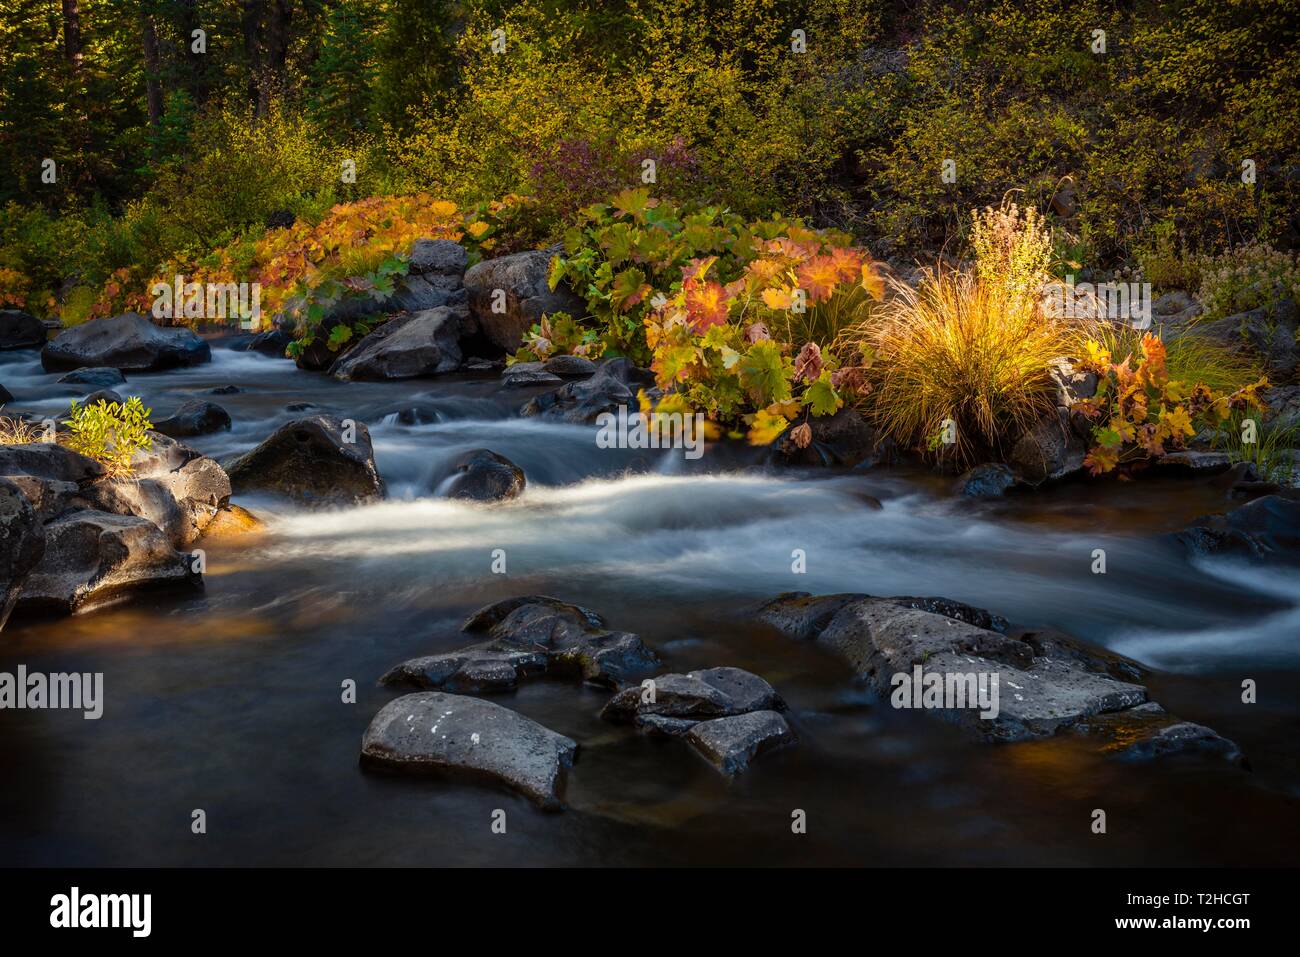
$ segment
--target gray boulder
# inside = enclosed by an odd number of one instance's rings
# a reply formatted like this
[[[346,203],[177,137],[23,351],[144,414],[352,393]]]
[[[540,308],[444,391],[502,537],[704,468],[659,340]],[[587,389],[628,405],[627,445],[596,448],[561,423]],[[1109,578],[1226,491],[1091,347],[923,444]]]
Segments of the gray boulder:
[[[442,491],[447,497],[477,501],[498,501],[512,499],[522,494],[526,485],[526,477],[522,469],[505,457],[486,449],[474,449],[462,455],[453,466],[453,472]]]
[[[552,291],[547,282],[550,261],[558,252],[558,246],[543,250],[531,250],[483,261],[470,268],[463,277],[469,305],[482,333],[493,346],[510,354],[520,347],[523,335],[545,315],[563,311],[577,319],[587,315],[586,303],[564,285]],[[493,311],[497,301],[503,305],[503,312]]]
[[[372,720],[363,737],[361,749],[362,765],[410,773],[450,773],[486,778],[522,794],[544,809],[557,810],[564,808],[560,791],[565,769],[572,766],[578,744],[509,709],[481,699],[438,692],[422,692],[402,696],[384,706]]]
[[[43,321],[25,311],[14,309],[0,309],[0,351],[42,347],[47,339],[47,331]]]
[[[287,496],[307,506],[348,506],[384,498],[385,485],[376,468],[370,436],[366,426],[359,422],[348,424],[338,418],[319,415],[289,421],[255,448],[231,462],[226,469],[235,492],[265,491]]]
[[[341,380],[381,380],[404,379],[455,371],[463,360],[459,339],[466,334],[469,321],[468,309],[463,305],[438,307],[392,319],[369,334],[359,344],[333,363],[329,373]]]
[[[27,576],[42,558],[45,546],[44,530],[37,512],[18,485],[0,477],[0,630],[2,630],[17,601]]]
[[[131,515],[117,515],[81,508],[64,514],[46,524],[46,547],[40,562],[33,568],[21,593],[17,607],[24,610],[77,614],[119,601],[143,589],[196,587],[202,580],[192,567],[190,556],[177,552],[163,532],[149,520]]]
[[[608,630],[603,619],[593,611],[544,596],[524,596],[488,605],[471,616],[462,629],[470,634],[485,634],[486,640],[453,652],[416,658],[400,664],[381,678],[382,683],[462,691],[489,692],[514,689],[522,680],[546,674],[552,676],[576,676],[598,686],[618,688],[634,676],[650,671],[658,662],[657,656],[635,634]]]
[[[1300,320],[1300,313],[1294,300],[1284,295],[1270,304],[1216,320],[1198,322],[1188,328],[1187,333],[1211,338],[1228,347],[1247,350],[1261,357],[1271,378],[1286,381],[1291,379],[1300,360],[1300,348],[1297,344],[1296,335]]]
[[[211,402],[194,399],[185,402],[171,415],[154,423],[154,431],[173,438],[193,437],[231,429],[232,424],[230,415],[223,407]]]
[[[541,364],[542,371],[564,378],[584,378],[595,374],[598,369],[597,364],[586,357],[573,355],[557,355],[549,358]]]
[[[210,362],[210,348],[206,342],[188,328],[162,328],[137,313],[128,313],[111,318],[91,320],[62,332],[42,348],[41,361],[47,372],[86,367],[112,367],[122,371],[155,371]]]
[[[756,756],[797,740],[783,716],[773,710],[761,710],[697,723],[686,734],[686,741],[719,771],[729,776],[744,772]]]

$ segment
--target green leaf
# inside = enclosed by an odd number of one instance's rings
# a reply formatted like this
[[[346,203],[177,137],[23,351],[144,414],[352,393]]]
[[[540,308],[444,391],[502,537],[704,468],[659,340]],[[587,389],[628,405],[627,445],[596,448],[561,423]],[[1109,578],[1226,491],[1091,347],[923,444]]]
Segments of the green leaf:
[[[838,395],[831,382],[831,375],[830,370],[824,370],[817,380],[810,384],[805,390],[801,401],[803,405],[810,407],[814,415],[821,416],[834,414],[843,404],[842,398]]]
[[[778,345],[770,340],[763,340],[753,344],[740,361],[740,375],[743,386],[750,394],[756,405],[765,406],[771,403],[788,401],[791,396],[789,372]]]

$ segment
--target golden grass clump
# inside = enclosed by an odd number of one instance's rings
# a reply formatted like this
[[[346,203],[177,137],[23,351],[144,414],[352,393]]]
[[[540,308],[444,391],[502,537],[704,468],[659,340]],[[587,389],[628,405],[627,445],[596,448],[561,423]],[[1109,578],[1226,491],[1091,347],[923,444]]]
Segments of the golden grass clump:
[[[907,446],[922,445],[958,465],[970,465],[989,457],[1005,457],[1015,440],[1055,407],[1055,396],[1048,365],[1051,359],[1071,354],[1084,335],[1080,323],[1047,317],[1037,296],[960,271],[932,272],[915,288],[894,282],[892,296],[861,334],[876,353],[871,411],[882,432]],[[953,424],[945,435],[946,420]]]

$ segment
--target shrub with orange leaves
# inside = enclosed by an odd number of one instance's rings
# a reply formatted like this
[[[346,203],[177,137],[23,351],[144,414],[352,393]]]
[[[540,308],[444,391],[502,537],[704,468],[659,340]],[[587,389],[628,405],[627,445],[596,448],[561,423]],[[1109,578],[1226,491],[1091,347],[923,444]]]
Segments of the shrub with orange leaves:
[[[1134,366],[1129,355],[1115,363],[1109,351],[1097,341],[1088,340],[1086,357],[1079,366],[1098,375],[1097,394],[1071,406],[1093,422],[1093,444],[1084,463],[1094,476],[1120,468],[1124,475],[1180,448],[1203,428],[1218,429],[1230,421],[1233,413],[1253,408],[1262,411],[1266,408],[1258,393],[1269,385],[1266,377],[1228,394],[1218,393],[1203,383],[1193,385],[1170,378],[1163,341],[1150,333],[1142,338],[1139,362]]]

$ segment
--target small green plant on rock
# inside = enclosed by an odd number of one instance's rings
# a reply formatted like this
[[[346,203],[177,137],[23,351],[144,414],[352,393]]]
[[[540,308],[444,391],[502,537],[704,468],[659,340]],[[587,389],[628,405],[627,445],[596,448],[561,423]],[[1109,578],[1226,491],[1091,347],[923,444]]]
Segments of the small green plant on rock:
[[[137,451],[148,451],[152,448],[150,409],[145,407],[139,397],[132,397],[122,404],[101,399],[92,405],[82,405],[75,400],[71,403],[69,418],[63,422],[70,431],[64,442],[67,447],[100,463],[109,477],[129,477],[133,472],[132,460]]]

